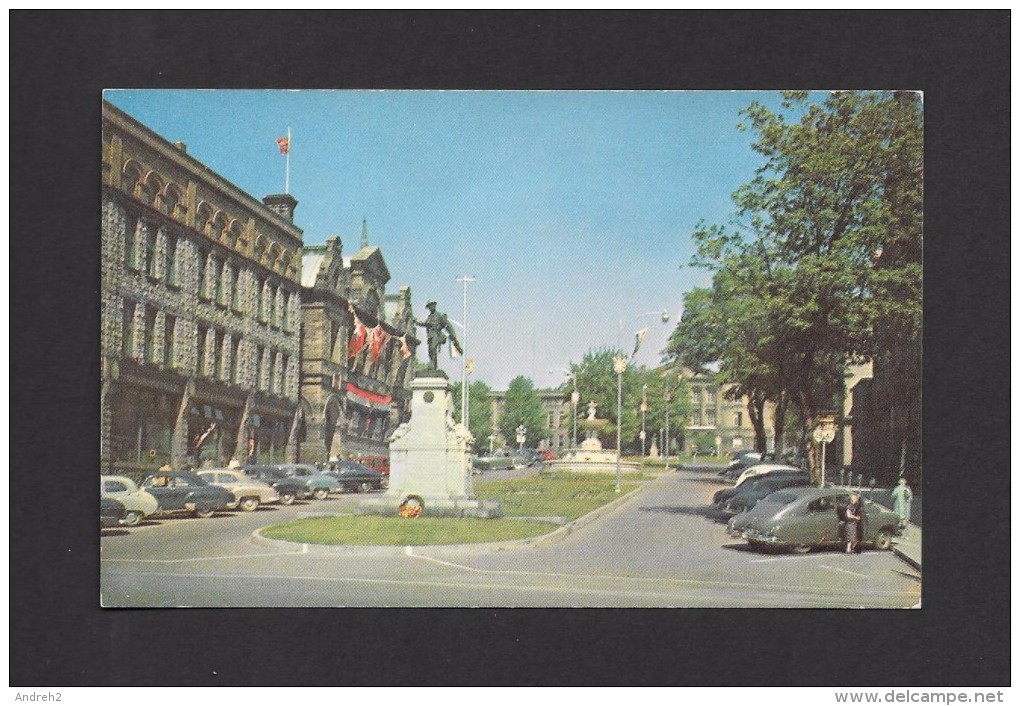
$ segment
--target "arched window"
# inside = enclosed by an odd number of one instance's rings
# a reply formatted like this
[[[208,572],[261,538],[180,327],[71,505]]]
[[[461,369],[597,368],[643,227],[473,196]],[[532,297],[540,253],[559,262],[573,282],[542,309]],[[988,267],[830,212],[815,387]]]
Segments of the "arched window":
[[[255,240],[253,252],[253,259],[254,259],[261,264],[265,265],[266,253],[269,244],[263,235],[258,234]]]
[[[142,177],[142,171],[140,165],[133,160],[128,159],[125,163],[123,168],[122,185],[124,190],[133,196],[137,195],[137,189]]]
[[[172,183],[168,183],[164,190],[163,201],[166,213],[172,217],[179,218],[182,212],[182,195],[180,189]]]
[[[195,228],[199,231],[208,235],[211,233],[211,224],[214,213],[210,205],[205,202],[201,202],[198,207],[196,213]]]
[[[163,185],[162,181],[154,171],[150,171],[146,176],[144,181],[137,195],[145,203],[153,206],[162,210],[162,195]]]

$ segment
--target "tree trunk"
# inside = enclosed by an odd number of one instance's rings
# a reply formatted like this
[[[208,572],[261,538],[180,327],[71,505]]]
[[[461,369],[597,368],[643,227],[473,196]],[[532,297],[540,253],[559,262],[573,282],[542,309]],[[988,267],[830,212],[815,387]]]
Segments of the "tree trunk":
[[[781,391],[775,401],[775,410],[773,423],[774,437],[774,448],[777,455],[782,455],[784,447],[785,419],[790,400],[789,396],[785,391]]]
[[[807,461],[811,480],[815,486],[821,481],[821,469],[818,448],[811,436],[813,420],[817,417],[814,403],[809,394],[800,389],[797,394],[797,401],[800,409],[802,421],[802,443]]]
[[[750,420],[754,429],[755,439],[755,447],[756,451],[764,453],[767,449],[767,445],[764,421],[764,413],[765,397],[763,393],[759,391],[754,391],[747,396],[747,402],[746,406]]]

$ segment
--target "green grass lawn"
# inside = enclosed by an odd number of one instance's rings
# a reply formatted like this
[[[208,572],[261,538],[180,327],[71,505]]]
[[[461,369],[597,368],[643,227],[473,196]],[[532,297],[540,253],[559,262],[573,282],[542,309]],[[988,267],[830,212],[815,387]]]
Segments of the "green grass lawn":
[[[314,544],[347,545],[384,545],[413,546],[507,541],[543,535],[556,529],[554,524],[523,519],[529,517],[562,517],[573,520],[621,496],[615,492],[615,476],[592,474],[554,473],[504,481],[475,482],[475,493],[479,498],[500,500],[508,516],[500,519],[448,518],[421,517],[412,519],[367,515],[304,518],[271,526],[261,532],[267,538]],[[621,495],[633,489],[641,477],[627,475],[621,486]]]

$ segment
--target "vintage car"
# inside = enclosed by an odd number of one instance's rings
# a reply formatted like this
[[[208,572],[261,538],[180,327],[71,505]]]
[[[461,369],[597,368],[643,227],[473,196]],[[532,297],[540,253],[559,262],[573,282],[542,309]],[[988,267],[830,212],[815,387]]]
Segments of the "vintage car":
[[[809,479],[810,475],[808,471],[791,466],[780,464],[759,464],[747,470],[755,470],[754,474],[749,474],[740,479],[731,487],[717,491],[713,497],[713,504],[720,505],[741,491],[746,484],[759,478],[773,476],[790,476],[801,477]]]
[[[276,466],[256,465],[249,465],[241,469],[247,476],[265,482],[277,491],[280,497],[280,503],[284,505],[291,505],[296,500],[302,500],[312,498],[313,490],[301,479],[289,476],[282,470]]]
[[[810,484],[810,478],[807,472],[776,472],[752,478],[738,487],[730,489],[736,491],[718,505],[720,510],[726,516],[736,515],[751,509],[761,500],[775,492],[786,488],[805,487]]]
[[[749,513],[755,515],[746,525],[742,535],[754,549],[785,549],[800,553],[819,547],[840,547],[846,542],[841,518],[849,501],[849,491],[845,489],[823,488],[798,488],[778,491],[793,496],[793,501],[777,507],[769,505],[775,511],[757,513],[757,507]],[[871,545],[880,550],[885,550],[891,547],[893,537],[899,533],[897,514],[862,498],[863,520],[863,545]]]
[[[736,478],[735,487],[739,486],[749,479],[777,472],[789,471],[807,473],[805,470],[788,464],[771,462],[764,462],[748,467]]]
[[[100,502],[100,527],[103,528],[116,526],[121,523],[126,514],[126,509],[124,505],[115,499],[101,495]]]
[[[342,460],[330,464],[328,469],[323,473],[333,478],[339,483],[342,491],[365,492],[382,489],[384,482],[384,476],[376,471],[357,462],[346,460]]]
[[[506,449],[500,449],[489,454],[477,457],[473,461],[473,467],[478,470],[505,470],[514,468],[514,463],[515,459],[510,451]]]
[[[234,496],[228,491],[220,487],[212,485],[190,471],[166,471],[152,474],[145,478],[142,484],[143,489],[152,494],[158,502],[160,513],[189,512],[198,517],[209,517],[219,510],[228,509],[234,502]]]
[[[276,503],[280,501],[280,494],[270,485],[263,481],[252,478],[241,471],[228,469],[203,469],[196,474],[209,483],[223,488],[231,492],[234,498],[233,504],[229,509],[238,508],[243,511],[250,512],[255,510],[262,504]]]
[[[513,459],[515,468],[521,468],[533,466],[544,461],[538,450],[530,448],[521,448],[512,452]]]
[[[141,489],[129,477],[112,475],[103,475],[100,480],[100,486],[101,496],[112,498],[124,505],[126,513],[121,523],[126,526],[136,526],[146,517],[156,513],[159,507],[157,499],[150,493]]]
[[[338,481],[333,477],[323,473],[318,467],[308,464],[279,464],[277,467],[284,472],[286,476],[291,477],[304,483],[312,492],[313,497],[320,500],[326,499],[330,492],[341,492],[341,487]]]

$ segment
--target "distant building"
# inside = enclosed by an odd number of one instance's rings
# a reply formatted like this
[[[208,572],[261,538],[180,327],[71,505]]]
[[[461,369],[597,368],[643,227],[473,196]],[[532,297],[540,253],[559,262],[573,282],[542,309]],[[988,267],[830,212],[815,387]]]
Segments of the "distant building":
[[[303,345],[302,349],[300,457],[307,462],[321,462],[333,458],[384,455],[388,453],[387,439],[392,430],[410,415],[410,383],[414,375],[416,339],[410,289],[402,286],[398,294],[388,295],[384,291],[390,275],[379,248],[367,245],[367,227],[363,225],[361,248],[351,256],[344,257],[340,237],[328,237],[325,245],[305,247],[303,258],[302,293]]]
[[[548,438],[541,440],[536,445],[531,439],[526,443],[529,447],[550,449],[558,453],[571,447],[572,430],[570,393],[557,390],[536,390],[546,416],[546,427]],[[499,431],[499,423],[505,404],[506,390],[490,392],[492,408],[492,425],[494,437],[494,446],[498,448],[511,442],[502,438]],[[483,447],[488,440],[479,440],[479,445]]]
[[[302,231],[292,223],[297,201],[288,194],[268,196],[261,203],[187,154],[184,144],[172,144],[105,101],[102,108],[101,449],[101,469],[153,469],[165,464],[224,464],[231,460],[277,462],[295,458],[300,362],[300,271]]]

